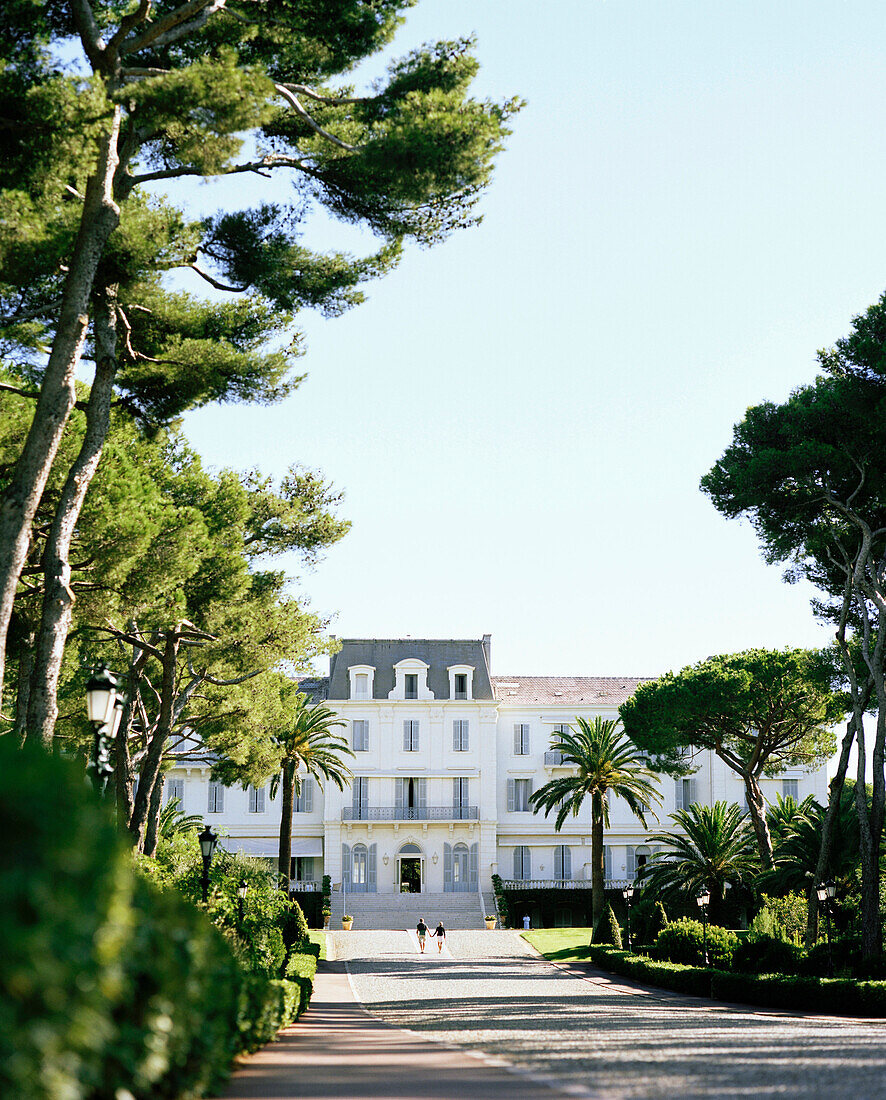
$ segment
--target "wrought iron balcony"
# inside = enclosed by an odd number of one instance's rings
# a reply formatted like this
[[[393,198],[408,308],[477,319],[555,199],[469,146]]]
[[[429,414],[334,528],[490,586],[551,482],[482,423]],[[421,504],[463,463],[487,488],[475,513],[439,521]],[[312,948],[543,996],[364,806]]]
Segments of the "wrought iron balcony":
[[[358,805],[342,807],[342,821],[367,821],[371,822],[388,821],[436,821],[479,820],[479,808],[475,806],[386,807]]]
[[[310,892],[320,891],[321,887],[318,882],[310,880],[289,880],[288,889],[289,893]]]
[[[564,890],[592,890],[592,883],[590,879],[524,879],[522,880],[502,880],[502,889],[519,890],[553,889]],[[630,884],[634,885],[633,880],[623,880],[605,879],[604,884],[604,889],[618,889]]]

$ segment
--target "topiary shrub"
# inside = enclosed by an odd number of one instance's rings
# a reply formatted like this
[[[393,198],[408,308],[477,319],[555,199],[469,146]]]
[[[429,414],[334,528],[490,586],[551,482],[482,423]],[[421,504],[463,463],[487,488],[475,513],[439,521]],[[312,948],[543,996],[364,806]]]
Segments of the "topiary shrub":
[[[591,941],[594,944],[609,945],[621,949],[622,945],[621,930],[611,905],[609,904],[593,929]]]
[[[659,935],[667,926],[669,922],[666,911],[661,901],[657,901],[654,907],[653,915],[650,921],[646,934],[645,942],[650,943],[654,943]]]
[[[758,933],[752,933],[739,941],[732,955],[732,970],[752,974],[799,974],[803,968],[805,953],[802,948],[779,937]]]
[[[282,927],[283,941],[287,951],[301,950],[303,944],[309,942],[309,927],[303,911],[297,900],[291,899],[282,919]]]
[[[703,958],[705,937],[702,922],[683,918],[668,924],[655,940],[654,953],[656,958],[689,965],[698,965]],[[738,941],[734,933],[715,925],[708,925],[706,937],[710,965],[725,969],[730,969],[732,956]]]

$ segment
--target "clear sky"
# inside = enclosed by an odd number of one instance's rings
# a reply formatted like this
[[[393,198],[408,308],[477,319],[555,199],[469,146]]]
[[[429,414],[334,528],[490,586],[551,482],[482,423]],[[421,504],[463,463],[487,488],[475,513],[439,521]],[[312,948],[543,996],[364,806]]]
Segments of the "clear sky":
[[[881,3],[846,0],[556,0],[420,0],[397,39],[395,55],[424,41],[476,32],[482,69],[477,94],[527,98],[483,206],[484,224],[430,251],[408,250],[397,272],[368,287],[368,301],[339,320],[306,317],[308,381],[280,407],[208,409],[187,417],[184,430],[209,463],[281,473],[294,461],[320,470],[347,494],[343,510],[353,530],[298,587],[341,636],[493,637],[493,672],[517,674],[655,675],[714,654],[748,647],[823,644],[829,635],[811,617],[808,588],[783,585],[779,569],[763,564],[751,528],[721,519],[697,487],[749,405],[782,398],[816,373],[815,351],[848,332],[852,318],[886,290],[883,105],[886,100],[886,24]],[[368,250],[372,242],[332,222],[314,223],[307,243]],[[195,190],[194,202],[209,209],[235,181]]]

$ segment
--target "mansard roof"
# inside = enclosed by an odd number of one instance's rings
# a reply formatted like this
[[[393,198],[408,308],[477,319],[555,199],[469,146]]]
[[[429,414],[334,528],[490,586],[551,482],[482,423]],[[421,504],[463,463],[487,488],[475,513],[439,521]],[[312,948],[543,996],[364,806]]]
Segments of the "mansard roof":
[[[496,698],[500,703],[515,704],[572,705],[616,707],[627,700],[645,678],[629,677],[558,677],[518,676],[492,676],[492,682]]]
[[[306,695],[310,703],[316,703],[324,701],[328,698],[328,687],[329,681],[327,677],[308,677],[297,680],[299,690]]]
[[[436,699],[449,699],[449,680],[448,667],[456,665],[468,665],[474,668],[472,695],[474,700],[494,700],[489,671],[486,650],[482,639],[341,639],[341,650],[331,657],[327,696],[329,700],[345,700],[349,698],[349,683],[348,668],[357,665],[374,667],[373,698],[387,699],[395,684],[394,666],[404,660],[414,657],[429,666],[427,684]]]

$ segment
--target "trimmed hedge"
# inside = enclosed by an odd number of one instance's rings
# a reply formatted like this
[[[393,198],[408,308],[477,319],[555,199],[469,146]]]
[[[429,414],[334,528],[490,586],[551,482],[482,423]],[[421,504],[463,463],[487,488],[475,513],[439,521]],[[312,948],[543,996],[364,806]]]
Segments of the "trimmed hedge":
[[[291,956],[286,965],[285,974],[290,983],[295,985],[299,988],[301,996],[298,1012],[299,1016],[308,1007],[313,989],[313,981],[317,968],[317,955],[312,952],[296,953]],[[314,948],[319,952],[319,945],[308,944],[309,947]]]
[[[298,945],[297,950],[294,954],[312,955],[315,959],[319,959],[321,951],[321,944],[308,940],[304,940]]]
[[[706,933],[702,923],[688,918],[682,918],[668,924],[656,937],[653,952],[655,957],[667,961],[692,965],[703,961],[704,945],[706,939],[708,956],[712,965],[730,968],[733,954],[738,942],[734,933],[717,925],[707,925]]]
[[[808,1013],[880,1017],[886,1016],[886,981],[853,981],[849,979],[827,979],[778,974],[758,975],[735,973],[662,962],[601,946],[590,945],[587,949],[587,957],[603,969],[656,986],[687,994],[772,1008],[791,1009]]]
[[[310,980],[276,981],[243,970],[228,940],[203,912],[171,889],[163,889],[138,872],[116,829],[109,807],[99,802],[76,765],[33,748],[17,749],[10,738],[0,738],[0,937],[0,1095],[25,1100],[193,1100],[219,1088],[235,1054],[261,1046],[308,1004]]]

